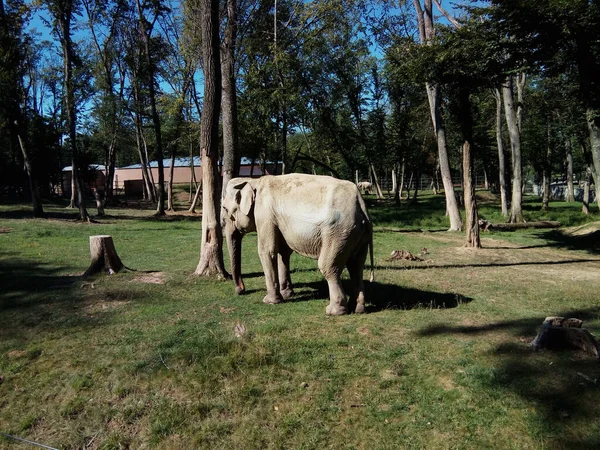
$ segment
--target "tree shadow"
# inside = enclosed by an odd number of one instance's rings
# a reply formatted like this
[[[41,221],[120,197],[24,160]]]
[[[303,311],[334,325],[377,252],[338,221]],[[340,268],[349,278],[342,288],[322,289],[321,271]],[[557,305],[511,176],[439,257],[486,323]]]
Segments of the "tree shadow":
[[[535,414],[529,416],[532,420],[532,427],[539,427],[533,432],[541,434],[549,447],[562,448],[596,448],[600,442],[600,434],[597,427],[591,426],[592,421],[600,415],[600,367],[597,359],[578,350],[542,350],[535,353],[527,344],[522,342],[523,336],[533,339],[544,318],[538,316],[471,326],[434,325],[425,327],[417,332],[416,336],[421,339],[439,335],[475,335],[482,336],[499,331],[507,333],[514,337],[503,342],[488,352],[496,360],[493,369],[480,373],[474,370],[471,374],[472,382],[481,385],[492,392],[510,392],[516,394],[532,406]],[[584,320],[597,320],[600,314],[600,307],[581,310],[568,310],[556,314],[565,317],[575,317]]]
[[[61,328],[100,326],[112,313],[110,307],[95,314],[86,314],[85,309],[95,298],[91,294],[92,283],[77,275],[63,275],[66,268],[20,259],[16,255],[4,252],[0,256],[0,328],[0,336],[22,339],[27,329],[50,330]],[[118,293],[102,292],[102,301],[106,303],[117,300],[121,297]]]
[[[600,254],[600,230],[596,230],[584,235],[570,235],[566,234],[560,230],[551,230],[539,234],[539,236],[549,242],[546,246],[569,250],[583,250],[593,254]]]
[[[366,307],[366,312],[370,313],[393,309],[409,310],[418,308],[439,309],[454,308],[472,301],[472,299],[459,294],[449,293],[441,293],[401,287],[397,285],[377,282],[365,283]],[[329,295],[328,284],[324,279],[319,281],[294,284],[295,295],[292,301],[308,301],[318,299],[327,299]],[[351,280],[342,280],[343,286],[347,294],[352,292]]]
[[[453,264],[432,264],[427,262],[422,265],[413,264],[409,266],[405,265],[376,265],[375,270],[416,270],[439,269],[472,268],[499,267],[504,267],[538,265],[544,266],[547,265],[560,265],[575,264],[595,262],[600,262],[598,259],[568,259],[570,260],[550,261],[533,261],[511,262],[501,263],[503,262],[481,263]]]

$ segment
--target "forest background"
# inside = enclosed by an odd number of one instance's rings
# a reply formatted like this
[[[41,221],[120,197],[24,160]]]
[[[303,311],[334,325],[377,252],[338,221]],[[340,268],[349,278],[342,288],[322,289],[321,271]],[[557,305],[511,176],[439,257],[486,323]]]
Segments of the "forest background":
[[[241,156],[281,164],[281,172],[309,172],[356,180],[372,179],[379,197],[383,196],[378,179],[390,179],[396,203],[407,180],[429,174],[434,191],[444,191],[451,230],[467,229],[467,241],[477,247],[477,209],[471,186],[477,175],[502,199],[502,213],[512,222],[522,222],[522,193],[528,184],[542,187],[544,209],[548,207],[553,180],[566,184],[566,200],[575,201],[576,185],[581,185],[579,198],[589,212],[589,189],[600,170],[599,104],[600,46],[596,33],[600,12],[595,2],[460,2],[444,6],[438,0],[389,2],[381,0],[208,2],[53,0],[2,2],[1,17],[2,147],[0,173],[3,195],[31,195],[36,216],[44,213],[39,198],[49,198],[59,183],[63,166],[72,165],[76,181],[86,178],[89,163],[101,163],[107,168],[103,203],[112,204],[114,167],[138,163],[145,169],[151,161],[201,154],[200,123],[206,103],[206,62],[203,52],[202,20],[213,12],[218,15],[219,91],[223,108],[217,159],[224,173],[234,175]],[[162,169],[156,181],[143,169],[146,199],[156,202],[159,215],[172,206]],[[73,189],[72,206],[79,206],[82,220],[87,218],[83,189]],[[463,202],[467,211],[463,221],[457,207]]]

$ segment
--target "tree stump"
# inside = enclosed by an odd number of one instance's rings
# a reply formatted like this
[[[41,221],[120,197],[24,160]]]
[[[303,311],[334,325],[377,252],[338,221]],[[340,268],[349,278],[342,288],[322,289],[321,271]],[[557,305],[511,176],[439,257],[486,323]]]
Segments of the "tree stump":
[[[600,354],[600,348],[598,343],[592,334],[586,329],[581,328],[583,323],[581,320],[573,318],[566,319],[562,317],[547,317],[540,328],[539,333],[530,345],[535,350],[542,348],[579,348],[587,353],[599,358]]]
[[[89,267],[86,271],[83,276],[89,276],[103,271],[109,274],[113,274],[121,270],[124,266],[119,257],[114,246],[112,236],[106,235],[89,236],[90,244],[91,263]]]

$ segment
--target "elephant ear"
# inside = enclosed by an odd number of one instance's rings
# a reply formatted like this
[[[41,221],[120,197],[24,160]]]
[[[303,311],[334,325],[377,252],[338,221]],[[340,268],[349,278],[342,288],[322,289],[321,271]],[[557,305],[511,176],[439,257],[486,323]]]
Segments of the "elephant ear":
[[[243,214],[247,216],[249,215],[254,203],[255,196],[255,192],[253,188],[249,183],[245,183],[241,189],[237,191],[236,196],[236,202],[240,205],[240,209]]]

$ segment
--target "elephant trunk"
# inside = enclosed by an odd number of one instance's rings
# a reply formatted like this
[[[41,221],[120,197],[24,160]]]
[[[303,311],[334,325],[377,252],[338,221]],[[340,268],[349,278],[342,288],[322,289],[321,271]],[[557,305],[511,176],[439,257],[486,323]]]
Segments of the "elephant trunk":
[[[235,285],[235,290],[238,295],[245,293],[245,286],[241,276],[241,268],[242,242],[243,234],[232,226],[228,224],[228,229],[226,233],[226,238],[229,251],[232,275]]]

